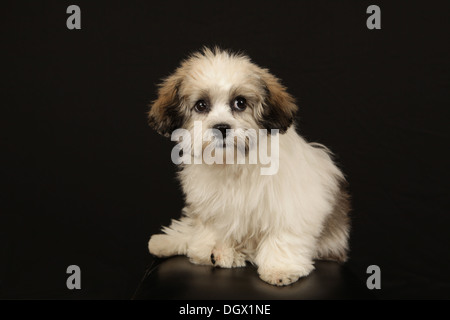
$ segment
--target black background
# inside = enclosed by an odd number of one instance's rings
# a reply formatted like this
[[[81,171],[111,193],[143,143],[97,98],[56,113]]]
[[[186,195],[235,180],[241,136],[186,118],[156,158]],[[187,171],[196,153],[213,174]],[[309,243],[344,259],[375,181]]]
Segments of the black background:
[[[208,44],[246,52],[257,64],[268,68],[282,80],[299,102],[298,120],[300,131],[308,140],[323,143],[336,153],[337,160],[348,178],[353,199],[353,225],[349,267],[365,283],[367,266],[373,264],[381,267],[383,288],[376,293],[382,298],[450,298],[450,232],[447,157],[449,137],[449,86],[448,13],[439,2],[431,2],[333,1],[253,1],[160,1],[77,1],[1,3],[1,124],[0,192],[0,298],[131,298],[151,258],[146,248],[149,237],[180,214],[182,197],[170,158],[171,142],[158,135],[147,126],[146,112],[150,101],[155,98],[156,84],[171,72],[186,55]],[[82,290],[69,291],[66,287],[66,267],[72,264],[80,265],[82,272]],[[380,5],[382,30],[368,30],[366,8],[372,4]],[[72,3],[81,7],[81,30],[68,30],[66,9]]]

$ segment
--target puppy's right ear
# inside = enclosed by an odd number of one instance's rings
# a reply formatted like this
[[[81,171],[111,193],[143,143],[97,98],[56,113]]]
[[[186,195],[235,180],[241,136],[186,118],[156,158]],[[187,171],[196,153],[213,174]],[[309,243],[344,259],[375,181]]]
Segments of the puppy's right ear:
[[[167,137],[176,129],[181,127],[183,123],[183,117],[180,111],[181,100],[179,96],[179,88],[181,84],[181,77],[176,73],[175,73],[164,80],[159,86],[158,93],[158,97],[151,105],[148,115],[149,119],[149,123],[158,133]]]

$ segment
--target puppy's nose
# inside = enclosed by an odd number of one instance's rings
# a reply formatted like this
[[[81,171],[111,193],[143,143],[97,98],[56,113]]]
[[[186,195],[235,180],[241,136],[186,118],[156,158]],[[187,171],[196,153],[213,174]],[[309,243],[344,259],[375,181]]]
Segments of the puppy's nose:
[[[231,129],[230,125],[229,125],[225,123],[221,123],[213,126],[213,128],[219,130],[221,132],[222,138],[225,138],[227,133],[227,129]]]

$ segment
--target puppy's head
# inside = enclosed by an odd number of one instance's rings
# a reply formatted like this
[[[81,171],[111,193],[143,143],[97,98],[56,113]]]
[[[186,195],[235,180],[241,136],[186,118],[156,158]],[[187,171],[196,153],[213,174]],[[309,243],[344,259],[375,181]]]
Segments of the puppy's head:
[[[149,113],[150,124],[162,135],[168,136],[177,128],[192,130],[196,121],[202,121],[202,130],[215,129],[222,133],[222,139],[226,139],[227,129],[233,129],[237,132],[249,129],[269,129],[278,129],[282,135],[292,124],[297,107],[293,97],[286,92],[286,88],[266,69],[261,68],[251,62],[247,56],[228,52],[216,48],[212,50],[205,48],[200,52],[193,54],[178,67],[175,72],[161,83],[158,92],[158,97],[152,104]]]

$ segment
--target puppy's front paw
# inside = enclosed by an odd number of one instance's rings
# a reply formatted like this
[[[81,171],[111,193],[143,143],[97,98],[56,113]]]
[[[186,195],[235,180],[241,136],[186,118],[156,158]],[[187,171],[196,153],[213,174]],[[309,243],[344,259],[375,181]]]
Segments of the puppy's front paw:
[[[211,251],[211,261],[214,266],[225,268],[242,267],[246,265],[245,261],[245,257],[243,253],[238,252],[232,248],[216,247]]]
[[[311,271],[314,270],[314,266],[312,265],[303,266],[297,270],[286,270],[274,268],[259,268],[258,271],[260,278],[264,281],[272,285],[283,286],[291,284],[297,281],[300,277],[304,277],[310,274]]]
[[[170,248],[170,241],[167,240],[168,236],[164,234],[158,234],[151,236],[151,237],[149,241],[148,246],[150,253],[158,257],[167,257],[173,255],[172,248]]]

